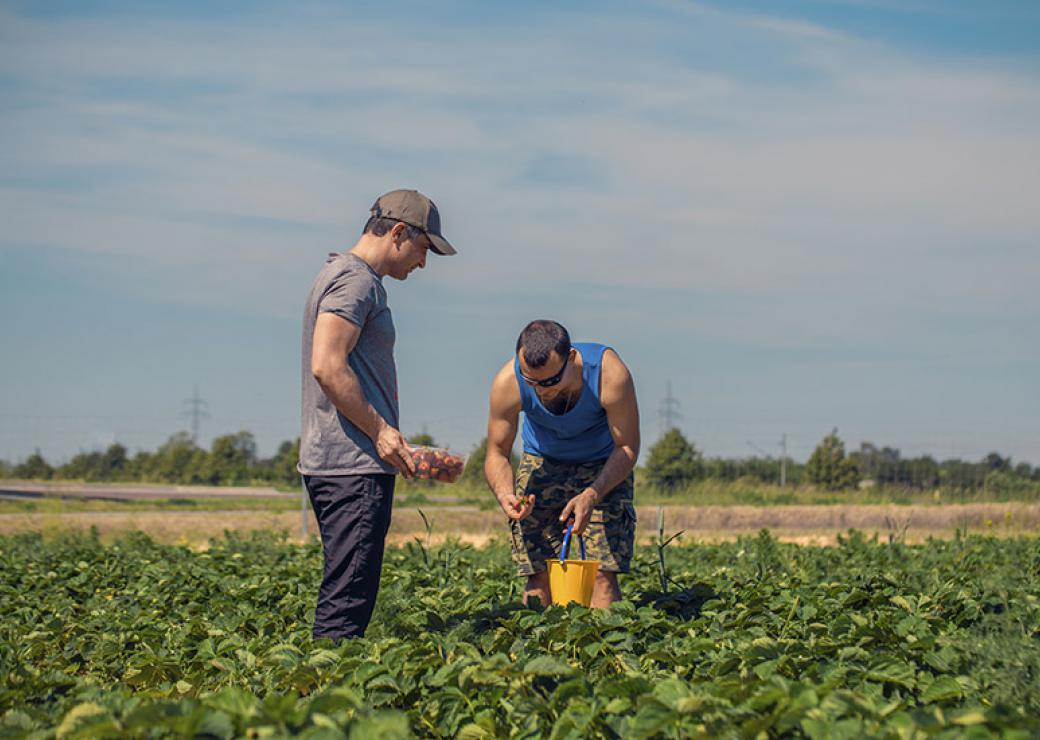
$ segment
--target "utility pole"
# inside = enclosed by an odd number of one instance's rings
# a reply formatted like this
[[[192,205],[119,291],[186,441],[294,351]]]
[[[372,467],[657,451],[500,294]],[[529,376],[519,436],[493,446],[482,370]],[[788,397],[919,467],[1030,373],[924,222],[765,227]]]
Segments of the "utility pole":
[[[301,523],[302,539],[306,542],[308,535],[308,506],[309,498],[308,491],[301,475]]]
[[[183,401],[187,408],[182,412],[181,416],[190,416],[192,425],[192,440],[193,444],[197,444],[199,433],[199,424],[201,419],[210,418],[210,415],[206,409],[207,402],[200,397],[197,383],[194,388],[193,398]]]
[[[661,431],[661,436],[668,431],[678,426],[678,422],[682,419],[682,415],[678,410],[680,404],[678,400],[673,397],[670,379],[667,383],[667,393],[660,406],[658,411],[658,415],[663,428]]]
[[[786,432],[781,437],[779,444],[781,450],[780,463],[780,487],[783,488],[786,482],[786,459],[787,455],[786,438]],[[748,439],[747,445],[764,456],[767,460],[771,459],[770,453],[756,445]]]

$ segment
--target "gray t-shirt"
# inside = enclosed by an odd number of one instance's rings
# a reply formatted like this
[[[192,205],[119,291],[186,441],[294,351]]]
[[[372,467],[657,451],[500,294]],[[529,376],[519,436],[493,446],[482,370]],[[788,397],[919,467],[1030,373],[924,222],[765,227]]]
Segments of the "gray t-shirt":
[[[361,331],[355,347],[348,357],[349,366],[357,376],[362,392],[377,412],[393,427],[398,428],[399,418],[396,371],[393,355],[395,331],[382,279],[362,258],[349,254],[331,254],[312,287],[304,312],[302,358],[302,425],[299,470],[304,475],[350,475],[397,472],[395,468],[379,458],[372,440],[335,408],[312,375],[311,360],[314,326],[319,313],[330,312],[360,327]]]

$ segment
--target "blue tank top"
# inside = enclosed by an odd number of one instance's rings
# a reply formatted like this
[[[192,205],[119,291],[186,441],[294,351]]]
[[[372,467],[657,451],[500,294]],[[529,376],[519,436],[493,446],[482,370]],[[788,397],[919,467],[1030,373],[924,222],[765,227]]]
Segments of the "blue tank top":
[[[577,403],[564,414],[556,415],[546,409],[534,389],[522,380],[518,358],[514,358],[514,371],[519,387],[524,418],[522,436],[524,452],[565,462],[586,462],[605,459],[611,454],[615,446],[599,396],[601,361],[606,345],[591,343],[573,343],[573,347],[580,353],[583,365],[582,372],[583,387]]]

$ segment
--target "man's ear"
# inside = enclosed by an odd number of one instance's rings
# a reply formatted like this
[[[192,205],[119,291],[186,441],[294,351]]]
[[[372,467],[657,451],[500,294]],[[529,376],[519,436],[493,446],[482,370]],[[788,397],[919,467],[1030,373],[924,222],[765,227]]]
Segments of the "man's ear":
[[[396,222],[390,231],[393,243],[396,246],[407,239],[408,227],[404,222]]]

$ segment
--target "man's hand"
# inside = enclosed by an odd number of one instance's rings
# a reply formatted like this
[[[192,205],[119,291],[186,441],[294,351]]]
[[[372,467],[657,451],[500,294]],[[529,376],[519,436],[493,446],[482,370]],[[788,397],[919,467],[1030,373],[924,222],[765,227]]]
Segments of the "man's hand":
[[[393,466],[406,478],[412,478],[415,473],[415,466],[411,456],[410,449],[405,439],[398,430],[384,422],[380,428],[375,440],[375,444],[377,452],[381,458]]]
[[[591,488],[586,488],[583,492],[573,497],[564,508],[558,521],[569,524],[572,520],[574,525],[572,535],[583,535],[590,520],[592,512],[599,498],[597,492]]]
[[[501,507],[504,512],[510,519],[521,521],[532,513],[534,506],[534,495],[528,495],[520,497],[513,494],[507,494],[500,496],[496,496]]]

